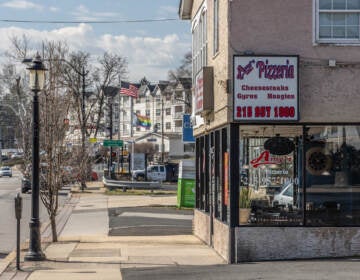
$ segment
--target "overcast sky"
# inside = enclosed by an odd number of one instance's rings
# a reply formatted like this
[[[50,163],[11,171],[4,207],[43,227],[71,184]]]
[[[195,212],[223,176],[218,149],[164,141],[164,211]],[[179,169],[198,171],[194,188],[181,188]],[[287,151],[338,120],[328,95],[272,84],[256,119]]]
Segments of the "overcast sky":
[[[16,35],[21,37],[24,33],[31,40],[31,44],[36,48],[40,48],[40,41],[45,40],[65,40],[73,51],[80,50],[88,52],[94,56],[100,55],[105,51],[117,53],[127,58],[129,63],[129,75],[130,81],[136,81],[145,76],[151,81],[155,82],[166,79],[168,70],[177,68],[185,53],[191,49],[190,21],[182,21],[178,19],[178,10],[179,0],[42,0],[0,0],[0,53],[2,57],[9,46],[9,37]],[[15,22],[23,20],[28,21],[75,21],[75,23],[55,23]],[[88,23],[91,21],[122,21],[117,23],[105,24]],[[172,21],[142,22],[138,21],[165,19],[177,19]],[[123,22],[125,21],[137,21],[135,22]]]

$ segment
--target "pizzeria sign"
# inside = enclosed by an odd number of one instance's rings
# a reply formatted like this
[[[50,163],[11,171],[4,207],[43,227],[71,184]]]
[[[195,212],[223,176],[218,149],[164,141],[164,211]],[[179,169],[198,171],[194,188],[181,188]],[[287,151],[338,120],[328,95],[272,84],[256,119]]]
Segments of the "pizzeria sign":
[[[234,117],[234,121],[267,121],[278,122],[299,121],[299,111],[298,62],[298,56],[234,56],[233,70],[234,78]]]

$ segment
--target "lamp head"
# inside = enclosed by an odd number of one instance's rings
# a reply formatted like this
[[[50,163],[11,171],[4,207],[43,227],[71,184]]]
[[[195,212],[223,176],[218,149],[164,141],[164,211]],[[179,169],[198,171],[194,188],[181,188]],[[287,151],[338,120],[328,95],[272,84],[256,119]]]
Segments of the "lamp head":
[[[44,88],[45,78],[45,71],[47,70],[42,62],[40,55],[37,52],[37,54],[32,61],[30,66],[27,68],[30,72],[30,79],[29,84],[31,89],[40,91]]]

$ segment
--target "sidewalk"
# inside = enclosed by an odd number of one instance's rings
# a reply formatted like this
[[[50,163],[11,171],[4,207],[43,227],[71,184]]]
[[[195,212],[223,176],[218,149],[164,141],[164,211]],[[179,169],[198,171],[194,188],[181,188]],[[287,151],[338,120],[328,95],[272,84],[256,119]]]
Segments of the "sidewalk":
[[[340,279],[353,280],[360,280],[360,258],[310,260],[276,261],[245,263],[234,265],[227,265],[222,258],[193,235],[141,236],[108,236],[109,226],[108,209],[120,207],[164,206],[176,204],[176,196],[108,196],[103,194],[104,189],[96,185],[90,185],[86,192],[73,194],[71,199],[62,210],[58,218],[59,229],[63,226],[58,243],[45,242],[50,239],[49,228],[45,228],[42,236],[43,240],[42,247],[47,257],[46,261],[38,262],[24,262],[23,257],[27,250],[26,246],[22,249],[21,264],[21,271],[16,271],[15,254],[11,254],[4,260],[0,260],[0,280],[49,280],[99,280],[121,279],[128,280],[196,280],[200,279],[213,280],[246,280],[250,279],[297,280],[336,280]]]
[[[38,262],[24,262],[23,255],[28,251],[25,247],[21,253],[21,271],[16,271],[15,254],[10,254],[3,263],[0,263],[0,279],[26,279],[30,280],[55,279],[69,280],[76,279],[122,279],[122,270],[132,268],[173,267],[191,265],[207,266],[211,265],[224,264],[224,260],[211,249],[193,235],[149,236],[108,236],[109,224],[108,209],[119,207],[135,207],[156,205],[165,206],[171,206],[176,205],[176,196],[108,196],[103,194],[104,189],[97,185],[90,185],[86,192],[74,194],[66,207],[62,209],[58,223],[64,225],[57,243],[42,243],[42,248],[46,256],[46,261]],[[48,241],[50,237],[48,230],[42,233],[43,240]],[[12,261],[2,273],[6,261]]]

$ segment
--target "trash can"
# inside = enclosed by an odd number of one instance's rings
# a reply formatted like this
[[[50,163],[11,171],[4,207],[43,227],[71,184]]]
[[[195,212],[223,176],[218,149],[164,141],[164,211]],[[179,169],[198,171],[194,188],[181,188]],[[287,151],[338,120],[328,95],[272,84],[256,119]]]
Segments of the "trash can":
[[[189,207],[193,208],[195,205],[195,173],[196,175],[195,168],[195,160],[182,160],[179,164],[178,186],[177,197],[177,205],[179,208],[184,207]]]

